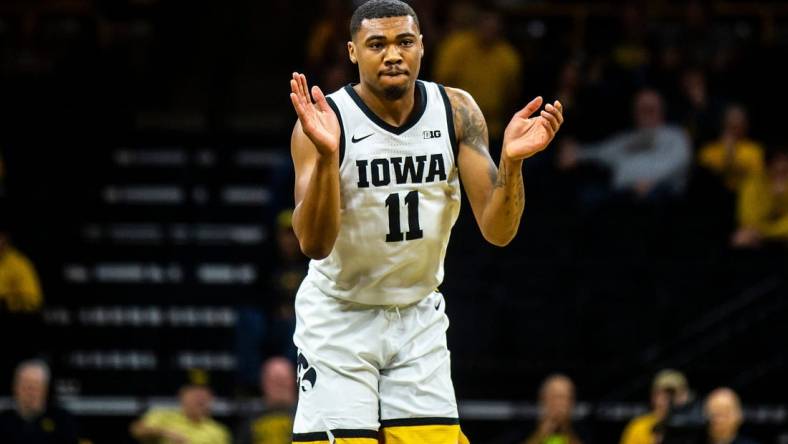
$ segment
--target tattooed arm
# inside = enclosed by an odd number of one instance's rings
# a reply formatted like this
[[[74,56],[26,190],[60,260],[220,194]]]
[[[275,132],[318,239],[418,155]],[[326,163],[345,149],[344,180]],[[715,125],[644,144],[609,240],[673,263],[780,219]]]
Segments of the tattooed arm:
[[[548,104],[538,117],[528,117],[542,106],[541,96],[534,99],[514,116],[505,130],[500,165],[496,167],[489,154],[487,126],[482,113],[475,101],[467,92],[453,88],[446,88],[452,107],[455,130],[459,143],[458,165],[461,179],[469,199],[475,217],[485,239],[494,245],[505,246],[513,239],[518,230],[525,202],[525,193],[522,172],[523,160],[546,148],[563,121],[561,104],[556,101],[554,105]]]

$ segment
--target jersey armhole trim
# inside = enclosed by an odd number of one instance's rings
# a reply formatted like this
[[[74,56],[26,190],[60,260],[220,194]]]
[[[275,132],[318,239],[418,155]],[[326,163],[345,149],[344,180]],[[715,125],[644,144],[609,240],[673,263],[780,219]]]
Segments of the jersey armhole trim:
[[[438,83],[438,87],[443,100],[446,114],[448,131],[452,149],[452,153],[454,154],[455,166],[458,166],[458,162],[459,144],[456,136],[453,117],[453,111],[452,106],[444,86]]]
[[[337,106],[332,97],[326,97],[327,102],[336,115],[337,117],[340,128],[340,135],[339,158],[339,166],[341,170],[345,153],[345,138],[344,127],[341,115]]]

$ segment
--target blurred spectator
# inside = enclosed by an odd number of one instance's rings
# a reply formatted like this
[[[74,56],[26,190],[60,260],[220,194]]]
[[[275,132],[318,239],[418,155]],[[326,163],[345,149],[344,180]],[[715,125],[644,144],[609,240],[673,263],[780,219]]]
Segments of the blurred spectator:
[[[273,274],[274,280],[272,284],[274,305],[273,310],[273,322],[271,354],[285,356],[295,363],[296,349],[292,339],[295,329],[295,317],[294,306],[296,293],[307,272],[307,259],[302,252],[292,224],[293,210],[289,209],[279,213],[277,220],[277,229],[276,240],[279,254],[277,264]]]
[[[657,424],[664,420],[668,413],[672,402],[684,405],[689,399],[689,390],[686,378],[682,373],[674,370],[667,369],[659,372],[655,377],[652,383],[651,396],[651,403],[652,409],[649,413],[635,418],[629,422],[622,435],[620,444],[654,444],[658,442],[653,431]]]
[[[675,195],[683,191],[691,155],[689,141],[682,129],[665,124],[662,97],[655,91],[646,89],[638,93],[634,102],[634,117],[636,128],[599,143],[579,148],[575,143],[568,141],[562,145],[559,161],[561,167],[566,169],[575,167],[578,162],[587,161],[599,162],[609,167],[612,171],[613,188],[616,193],[626,196],[632,196],[640,200],[657,200],[667,196]]]
[[[684,26],[680,38],[687,54],[688,62],[697,66],[707,66],[716,72],[723,73],[728,69],[732,59],[735,55],[737,34],[730,29],[730,25],[720,20],[713,20],[711,6],[711,2],[704,0],[691,0],[686,3]]]
[[[739,227],[732,237],[732,246],[737,247],[756,247],[767,241],[785,243],[788,239],[788,152],[783,149],[770,151],[767,162],[767,168],[764,173],[753,176],[744,183],[739,193],[738,210],[738,217]]]
[[[320,19],[312,27],[309,33],[307,44],[306,61],[309,66],[318,67],[325,64],[325,58],[334,56],[333,46],[341,45],[344,49],[347,39],[349,22],[348,19],[349,15],[347,10],[346,3],[341,0],[329,0],[322,3],[324,7],[323,13],[319,15]]]
[[[574,108],[577,102],[581,84],[581,66],[579,61],[571,59],[565,62],[561,68],[558,78],[558,82],[554,96],[558,100],[560,100],[564,108],[564,115],[570,110]]]
[[[547,96],[559,100],[563,104],[565,121],[561,131],[565,134],[582,138],[586,140],[607,136],[610,132],[609,126],[615,126],[615,122],[610,122],[606,115],[603,123],[600,118],[598,105],[599,101],[606,101],[608,95],[602,78],[603,74],[603,62],[598,58],[587,59],[578,55],[565,60],[558,70],[554,90]],[[544,153],[550,155],[551,150]],[[559,133],[558,137],[562,137]]]
[[[323,1],[324,10],[317,22],[311,26],[307,40],[306,57],[307,71],[315,74],[316,84],[320,85],[324,91],[331,92],[350,82],[353,77],[352,65],[349,63],[347,45],[349,38],[349,19],[353,12],[348,10],[346,1],[337,0]]]
[[[478,17],[478,10],[476,6],[472,1],[465,0],[461,0],[453,3],[448,9],[443,12],[447,15],[446,32],[454,34],[453,33],[463,32],[473,27]]]
[[[0,441],[6,444],[74,444],[78,442],[77,426],[72,416],[67,412],[48,404],[48,393],[50,378],[50,371],[48,366],[45,362],[38,360],[28,360],[19,364],[15,370],[13,382],[13,391],[14,405],[13,409],[0,414]]]
[[[653,432],[656,444],[686,444],[697,443],[704,435],[706,423],[701,402],[696,399],[687,387],[686,380],[682,374],[671,370],[667,370],[664,377],[669,380],[674,379],[672,383],[667,384],[667,388],[662,392],[663,400],[667,406],[667,412],[664,418],[654,425]]]
[[[565,122],[563,126],[563,131],[567,134],[587,134],[591,131],[588,127],[589,116],[584,113],[589,112],[585,107],[588,89],[584,85],[583,71],[580,61],[574,59],[570,59],[565,62],[561,68],[558,77],[558,81],[552,97],[560,101],[564,109]],[[587,103],[593,103],[592,99]]]
[[[0,337],[7,338],[25,338],[25,341],[5,341],[3,348],[3,354],[6,362],[17,362],[35,357],[41,352],[40,348],[42,344],[42,330],[41,310],[43,303],[43,297],[37,273],[31,261],[11,244],[10,236],[3,225],[8,223],[8,216],[3,214],[4,219],[0,219]],[[0,377],[6,379],[10,377],[11,368],[0,368]]]
[[[728,388],[718,388],[711,392],[707,397],[704,410],[708,420],[708,444],[755,444],[753,441],[740,435],[739,430],[743,420],[741,404],[738,395],[732,390]]]
[[[645,72],[651,62],[652,55],[648,46],[648,23],[643,6],[636,2],[628,2],[620,8],[620,25],[621,29],[620,40],[614,44],[611,53],[611,59],[615,68],[634,81],[636,85],[644,82]]]
[[[191,370],[189,374],[187,383],[179,390],[180,409],[152,408],[140,419],[131,424],[130,431],[132,436],[141,442],[160,444],[229,444],[231,438],[227,428],[210,417],[213,400],[213,394],[207,383],[207,376],[202,370]]]
[[[522,64],[520,56],[513,45],[507,41],[503,35],[501,15],[492,11],[485,11],[479,15],[474,28],[456,30],[448,34],[436,49],[433,77],[436,82],[468,91],[475,99],[485,116],[491,140],[500,140],[511,109],[517,102],[520,92]]]
[[[547,377],[540,389],[539,399],[540,409],[540,417],[534,432],[522,444],[552,444],[556,443],[569,444],[588,444],[589,442],[586,436],[580,437],[572,423],[572,414],[575,404],[575,390],[574,385],[570,378],[564,375],[558,374]]]
[[[261,295],[259,304],[243,306],[239,309],[236,327],[236,353],[239,375],[243,386],[241,391],[248,392],[257,385],[260,366],[266,356],[278,355],[286,357],[295,363],[296,349],[292,339],[295,328],[295,320],[294,305],[296,292],[307,271],[306,259],[302,252],[292,227],[292,210],[284,210],[278,214],[276,221],[276,236],[277,258],[267,295]]]
[[[293,365],[288,359],[281,357],[274,357],[267,360],[263,365],[261,371],[261,387],[263,395],[264,405],[264,412],[256,418],[245,421],[238,434],[238,444],[287,444],[291,442],[296,403],[295,372]]]
[[[42,308],[43,298],[37,273],[31,261],[23,254],[11,245],[8,233],[4,228],[0,227],[0,299],[1,305],[0,310],[12,313],[36,313]]]
[[[719,139],[703,147],[699,152],[698,161],[701,166],[720,176],[729,190],[736,192],[747,178],[762,173],[763,165],[764,150],[760,144],[748,138],[747,133],[749,124],[746,110],[738,105],[731,105],[726,109],[723,121],[722,132]]]
[[[709,92],[707,77],[704,71],[698,68],[689,68],[682,73],[680,84],[680,93],[677,105],[679,111],[678,118],[682,124],[688,131],[694,146],[701,146],[715,138],[719,130],[719,123],[723,108],[723,102]]]
[[[680,42],[670,41],[661,41],[655,51],[655,65],[651,67],[649,75],[649,82],[652,86],[665,94],[665,100],[668,104],[672,105],[678,102],[680,87],[683,71],[685,67]],[[668,111],[671,111],[670,106]]]

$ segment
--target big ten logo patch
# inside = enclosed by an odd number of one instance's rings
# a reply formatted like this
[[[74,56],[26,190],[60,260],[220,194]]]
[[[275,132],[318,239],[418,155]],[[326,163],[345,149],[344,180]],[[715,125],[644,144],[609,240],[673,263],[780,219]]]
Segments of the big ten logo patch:
[[[297,384],[301,392],[307,392],[313,389],[316,384],[317,374],[315,369],[311,367],[308,361],[303,354],[299,352],[297,359],[297,376],[298,374]]]
[[[425,139],[429,139],[440,138],[441,136],[441,131],[439,130],[426,130],[424,131],[423,132],[423,138]]]

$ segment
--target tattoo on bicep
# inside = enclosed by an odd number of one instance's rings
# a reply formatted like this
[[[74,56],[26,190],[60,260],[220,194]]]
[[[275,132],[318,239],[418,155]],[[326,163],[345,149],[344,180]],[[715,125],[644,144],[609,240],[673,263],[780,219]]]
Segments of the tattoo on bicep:
[[[488,174],[492,183],[496,183],[497,177],[496,168],[489,155],[488,131],[485,119],[480,109],[466,97],[462,94],[456,94],[453,106],[453,116],[455,124],[459,123],[458,131],[465,145],[485,156],[488,160]]]

